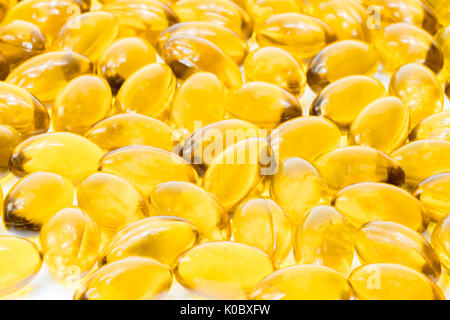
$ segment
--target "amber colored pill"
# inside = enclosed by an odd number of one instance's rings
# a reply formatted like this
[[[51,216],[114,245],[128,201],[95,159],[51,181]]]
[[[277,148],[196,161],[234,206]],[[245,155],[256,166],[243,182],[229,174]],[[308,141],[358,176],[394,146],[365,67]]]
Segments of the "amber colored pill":
[[[418,140],[426,140],[430,139],[435,140],[441,140],[450,141],[450,111],[443,111],[432,115],[426,118],[417,125],[410,133],[409,138],[411,141]]]
[[[438,255],[441,262],[444,267],[448,270],[450,270],[450,215],[447,215],[440,220],[433,231],[431,238],[431,243],[434,249]]]
[[[435,221],[439,221],[446,215],[450,212],[450,173],[442,173],[430,177],[420,183],[417,187],[414,192],[414,196],[419,199],[422,204],[425,208],[430,217]]]
[[[20,137],[18,132],[13,128],[8,126],[0,125],[0,171],[8,171],[8,166],[9,160],[13,152],[14,148],[18,145],[20,141]]]

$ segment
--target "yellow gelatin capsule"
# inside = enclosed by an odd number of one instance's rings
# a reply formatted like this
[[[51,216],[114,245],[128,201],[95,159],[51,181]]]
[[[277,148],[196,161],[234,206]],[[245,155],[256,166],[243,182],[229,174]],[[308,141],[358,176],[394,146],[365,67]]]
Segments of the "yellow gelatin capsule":
[[[411,132],[409,136],[410,141],[419,140],[424,140],[431,139],[450,141],[450,111],[443,111],[432,115],[426,118],[417,125]]]
[[[136,222],[123,229],[118,233],[107,243],[102,252],[99,262],[101,265],[106,264],[131,256],[137,256],[155,259],[170,267],[174,264],[175,259],[182,253],[196,245],[198,241],[198,231],[189,223],[186,220],[174,217],[150,217]]]
[[[440,288],[433,282],[424,275],[419,272],[404,265],[387,263],[377,263],[364,265],[354,270],[350,276],[349,279],[355,298],[362,300],[445,300],[445,297]]]
[[[291,157],[298,157],[310,161],[312,161],[322,154],[332,150],[339,146],[341,135],[337,126],[332,122],[320,117],[299,117],[283,123],[274,130],[268,138],[275,153],[278,153],[279,161]]]
[[[251,35],[252,29],[252,22],[246,11],[231,1],[227,0],[178,0],[172,7],[182,22],[193,21],[201,21],[213,23],[227,28],[243,38],[247,38]]]
[[[13,152],[14,148],[18,145],[20,141],[20,137],[18,131],[13,128],[8,126],[0,125],[0,171],[8,171],[8,166],[9,160]]]
[[[410,24],[404,23],[397,23],[387,26],[385,29],[375,33],[373,43],[385,68],[389,71],[392,71],[403,65],[415,62],[424,64],[437,74],[442,69],[444,61],[443,54],[430,34],[420,28]]]
[[[256,300],[346,300],[350,299],[351,293],[350,285],[342,274],[330,268],[318,265],[297,265],[275,271],[255,286],[249,295],[249,299]]]
[[[118,22],[112,14],[102,11],[94,11],[82,14],[68,21],[66,25],[62,28],[52,45],[51,50],[56,51],[68,50],[76,52],[88,58],[92,61],[97,61],[108,46],[113,42],[117,35],[119,30]]]
[[[389,87],[389,93],[400,98],[410,110],[411,124],[411,128],[417,125],[420,121],[433,114],[443,110],[444,96],[442,85],[434,73],[429,69],[423,65],[415,63],[402,66],[392,75]]]
[[[246,42],[233,32],[225,27],[209,22],[194,21],[190,22],[179,23],[170,27],[162,32],[159,37],[156,45],[158,52],[162,53],[165,43],[172,37],[178,35],[188,35],[203,38],[213,43],[237,64],[240,65],[243,61],[248,52],[248,46]]]
[[[414,192],[414,196],[419,199],[422,204],[429,215],[434,221],[439,221],[446,215],[450,212],[450,173],[442,173],[430,177],[425,180],[418,185]]]
[[[18,290],[31,282],[41,269],[42,261],[42,254],[36,245],[32,242],[21,238],[10,236],[0,236],[0,261],[2,261],[0,271],[2,275],[0,283],[0,295],[6,295]]]
[[[51,274],[60,279],[74,280],[83,276],[94,266],[99,253],[101,242],[101,233],[96,225],[83,211],[78,208],[72,207],[63,209],[54,215],[50,220],[46,222],[40,233],[40,241],[44,255],[44,259],[47,268]]]
[[[355,239],[353,227],[348,223],[344,216],[331,206],[318,206],[313,208],[305,214],[303,219],[296,229],[294,241],[294,256],[297,264],[316,264],[325,266],[336,270],[345,275],[349,274],[353,259]]]
[[[359,75],[352,75],[340,79],[325,87],[316,98],[311,106],[310,114],[315,115],[321,115],[337,124],[342,129],[347,129],[363,109],[372,102],[387,95],[384,85],[378,80],[369,76]]]
[[[303,114],[300,104],[296,98],[283,89],[275,85],[264,82],[256,81],[247,83],[238,89],[231,92],[228,96],[226,108],[227,112],[233,117],[239,118],[253,123],[262,128],[273,128],[279,124],[293,118],[299,117]]]
[[[371,147],[387,153],[391,152],[403,144],[406,140],[408,136],[410,119],[409,110],[402,100],[395,97],[386,97],[375,100],[364,109],[353,122],[349,130],[348,139],[349,144],[356,144]]]
[[[10,160],[10,167],[13,173],[19,177],[37,171],[48,171],[60,174],[75,183],[79,182],[86,177],[96,171],[98,162],[103,154],[100,148],[90,141],[80,136],[66,132],[64,133],[58,132],[38,135],[25,140],[16,147]]]
[[[256,31],[256,40],[262,46],[277,46],[290,52],[295,58],[299,60],[312,57],[328,44],[336,40],[336,36],[334,32],[330,27],[320,20],[309,16],[297,13],[285,13],[272,16]]]
[[[27,90],[42,102],[49,102],[55,99],[58,93],[65,85],[70,80],[80,75],[90,72],[91,68],[91,64],[87,58],[76,53],[70,52],[48,52],[28,59],[13,70],[6,79],[6,82],[16,85]]]
[[[338,192],[332,202],[336,209],[344,215],[350,223],[357,227],[359,227],[365,223],[375,220],[384,220],[398,223],[408,227],[413,230],[420,232],[425,230],[429,221],[428,217],[422,208],[420,202],[407,192],[401,188],[387,184],[371,182],[362,182],[347,187]]]
[[[196,182],[197,175],[194,169],[183,159],[170,152],[158,148],[147,146],[131,146],[118,149],[107,153],[101,160],[99,164],[99,170],[120,176],[129,181],[147,198],[150,193],[158,184],[169,181],[179,181]]]
[[[112,96],[110,88],[106,81],[94,75],[82,75],[70,81],[58,94],[53,104],[52,111],[52,122],[54,131],[69,131],[74,133],[83,134],[95,123],[103,119],[111,112],[112,106]]]
[[[255,30],[259,29],[260,26],[270,17],[277,14],[288,13],[302,13],[303,4],[294,0],[247,0],[245,6],[246,9],[253,21]]]
[[[0,48],[1,52],[10,65],[11,66],[15,66],[31,57],[42,53],[45,49],[45,43],[46,41],[44,36],[39,28],[33,24],[27,21],[15,20],[10,23],[0,27]]]
[[[153,47],[148,44],[145,40],[137,37],[130,37],[115,41],[111,46],[104,51],[99,60],[97,66],[97,74],[107,80],[113,93],[117,93],[124,81],[130,77],[133,73],[148,64],[156,62],[156,53]]]
[[[150,194],[149,201],[151,208],[151,214],[157,216],[176,216],[187,220],[195,226],[203,240],[229,240],[231,232],[228,215],[213,196],[201,188],[191,183],[179,181],[170,181],[157,185]]]
[[[276,166],[270,147],[265,139],[259,138],[251,138],[239,142],[227,148],[214,159],[206,171],[202,183],[203,188],[214,195],[225,210],[229,210],[236,205],[254,190],[261,180],[264,175],[269,175],[273,174]]]
[[[93,142],[102,149],[109,151],[128,146],[137,145],[146,145],[155,147],[169,151],[172,151],[175,143],[173,129],[162,121],[139,114],[118,114],[107,118],[93,125],[85,135],[87,139]]]
[[[356,233],[356,250],[359,258],[362,264],[381,263],[395,263],[404,265],[423,273],[431,279],[435,281],[439,279],[441,272],[441,266],[438,257],[429,243],[423,236],[411,229],[403,225],[387,221],[370,221],[362,226]]]
[[[178,35],[169,39],[165,44],[162,52],[162,56],[166,63],[170,66],[177,77],[184,80],[193,74],[200,71],[211,72],[217,76],[227,88],[239,87],[242,83],[242,77],[239,69],[235,62],[226,56],[224,52],[211,42],[205,39],[189,35]]]
[[[431,243],[434,249],[438,255],[441,262],[444,267],[448,270],[450,270],[450,215],[446,215],[448,216],[442,218],[436,226],[432,234],[431,239]]]
[[[294,158],[288,158],[282,161],[276,174],[272,176],[271,190],[270,193],[272,197],[283,209],[292,223],[296,225],[300,224],[305,214],[311,208],[321,204],[327,204],[329,201],[329,197],[326,191],[326,186],[323,179],[315,167],[303,159],[292,157]]]
[[[153,259],[138,257],[130,257],[125,259],[112,263],[101,268],[89,276],[82,287],[75,292],[74,299],[77,300],[148,300],[156,298],[170,289],[172,282],[172,275],[171,271],[168,267]]]
[[[9,229],[35,231],[39,231],[43,225],[55,214],[62,209],[72,205],[74,198],[74,189],[72,183],[60,175],[48,172],[35,172],[19,180],[11,189],[6,196],[3,205],[3,221],[6,228]]]
[[[225,89],[219,79],[213,73],[200,72],[194,74],[186,80],[178,90],[174,97],[172,104],[170,117],[172,122],[178,127],[193,132],[199,128],[224,119],[225,115],[226,99],[226,94]]]
[[[100,229],[108,235],[114,234],[129,224],[145,217],[149,214],[148,206],[145,200],[137,190],[126,180],[112,174],[98,172],[91,175],[80,183],[77,187],[77,199],[80,207],[96,222]]]
[[[186,252],[178,258],[174,273],[179,283],[197,295],[209,298],[236,299],[245,299],[249,291],[260,281],[274,271],[274,266],[269,256],[260,249],[241,243],[222,241],[224,242],[210,242],[197,246]]]
[[[367,181],[380,182],[384,182],[398,186],[402,185],[405,179],[405,173],[400,165],[387,155],[380,151],[369,147],[351,146],[336,149],[319,157],[314,163],[325,179],[329,187],[333,192],[355,183]]]
[[[425,179],[433,175],[450,171],[450,142],[439,140],[420,140],[418,141],[412,142],[394,151],[391,155],[392,158],[396,160],[406,173],[406,178],[405,182],[408,188],[415,186]]]
[[[372,46],[362,41],[354,40],[344,40],[342,41],[334,42],[323,49],[314,57],[309,66],[307,73],[308,84],[312,90],[318,93],[326,86],[332,82],[349,75],[372,75],[377,71],[379,63],[377,53]]]
[[[285,90],[296,96],[301,95],[305,89],[306,83],[306,76],[303,68],[290,53],[282,49],[275,47],[265,47],[252,51],[246,58],[244,64],[244,75],[247,81],[262,81],[274,84],[279,86]]]
[[[279,265],[285,261],[291,249],[292,245],[291,225],[282,209],[271,199],[259,198],[254,198],[244,202],[239,205],[233,214],[232,225],[233,237],[236,242],[244,243],[259,248],[271,256],[276,265]]]

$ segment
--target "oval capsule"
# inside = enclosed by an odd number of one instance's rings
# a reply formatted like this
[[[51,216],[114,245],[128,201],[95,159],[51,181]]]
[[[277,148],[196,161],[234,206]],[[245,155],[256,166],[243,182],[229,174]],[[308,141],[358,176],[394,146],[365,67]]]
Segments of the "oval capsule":
[[[256,300],[350,300],[351,292],[350,286],[345,277],[338,272],[330,268],[318,265],[297,265],[275,271],[263,280],[254,287],[249,295],[249,299]]]
[[[0,283],[0,295],[6,295],[18,290],[32,281],[39,272],[42,265],[42,254],[36,245],[32,242],[21,238],[10,236],[0,236],[0,261],[2,261],[0,271],[2,275]]]
[[[90,275],[85,281],[82,287],[75,291],[74,300],[145,300],[154,299],[168,291],[172,284],[172,274],[170,269],[161,263],[153,259],[138,257],[129,257],[122,260],[112,263],[101,268]]]
[[[442,173],[430,177],[420,183],[415,190],[413,195],[420,201],[431,218],[432,220],[437,221],[441,220],[442,218],[450,212],[450,173]]]
[[[312,57],[317,54],[320,50],[328,44],[336,40],[336,36],[334,32],[330,27],[320,20],[309,16],[298,13],[285,13],[272,16],[256,31],[256,40],[260,46],[277,46],[290,52],[295,58],[299,60]]]
[[[302,110],[300,104],[295,97],[286,91],[275,85],[268,83],[257,81],[247,83],[238,89],[233,91],[228,95],[227,100],[226,110],[233,117],[239,118],[253,123],[262,128],[272,128],[283,122],[302,115]]]
[[[163,182],[172,181],[179,181],[196,182],[197,175],[194,169],[183,159],[170,152],[158,148],[147,146],[131,146],[118,149],[108,153],[99,161],[99,170],[105,172],[117,175],[129,181],[147,198],[154,187]]]
[[[347,129],[363,109],[372,102],[387,95],[384,85],[378,80],[369,76],[357,75],[352,75],[340,79],[325,87],[316,98],[311,106],[310,114],[315,115],[321,115],[337,124],[342,129]]]
[[[325,266],[336,270],[346,276],[350,272],[353,260],[355,239],[353,227],[349,224],[344,216],[331,206],[318,206],[313,208],[305,214],[303,219],[296,229],[293,243],[294,245],[294,256],[297,264],[316,264]]]
[[[409,110],[402,100],[395,97],[386,97],[375,100],[366,107],[362,111],[353,122],[348,133],[348,140],[349,144],[356,144],[371,147],[387,153],[391,152],[403,144],[408,137],[410,119]],[[386,126],[391,129],[386,130]]]
[[[406,266],[398,264],[382,263],[364,265],[354,270],[350,276],[349,279],[355,297],[360,300],[444,300],[445,297],[440,288],[433,282],[424,275],[417,271]]]
[[[441,140],[450,141],[450,111],[443,111],[429,116],[420,122],[411,132],[409,136],[410,141],[419,140],[426,140],[430,139],[435,140]]]
[[[241,243],[222,241],[224,242],[212,242],[199,245],[184,253],[178,258],[174,273],[179,283],[197,295],[211,298],[236,299],[245,299],[249,291],[260,281],[275,270],[269,256],[260,249]]]
[[[65,178],[57,174],[48,172],[37,172],[26,176],[18,181],[10,190],[6,196],[3,205],[3,221],[6,229],[10,229],[30,231],[39,231],[43,225],[55,214],[62,209],[66,207],[71,206],[74,200],[74,188],[71,182]]]
[[[384,182],[398,186],[402,185],[405,179],[405,173],[400,165],[387,155],[380,151],[369,147],[351,146],[336,149],[319,157],[314,163],[318,170],[324,177],[329,187],[333,192],[355,183],[367,181],[380,182]]]
[[[189,223],[183,219],[172,217],[150,217],[131,224],[116,234],[104,247],[99,262],[101,265],[106,264],[132,256],[137,256],[156,259],[169,267],[173,265],[175,260],[180,254],[196,245],[198,241],[198,231]]]
[[[70,80],[80,75],[87,73],[91,70],[91,64],[88,59],[81,55],[71,52],[49,52],[38,55],[27,60],[13,70],[6,79],[6,82],[16,85],[27,90],[42,102],[49,102],[55,99],[57,94],[66,84]]]
[[[63,209],[50,218],[43,227],[40,234],[40,241],[42,248],[47,269],[53,275],[57,278],[69,280],[74,280],[79,278],[86,274],[94,265],[100,250],[101,240],[101,234],[95,223],[80,209],[74,207]]]
[[[8,126],[0,125],[0,171],[8,171],[8,166],[9,160],[13,152],[14,148],[18,145],[20,141],[20,137],[18,132],[13,128]]]
[[[406,191],[398,187],[383,183],[367,182],[362,182],[347,187],[338,192],[332,202],[336,209],[346,217],[348,221],[357,227],[359,227],[365,223],[375,220],[383,220],[395,222],[406,226],[418,232],[423,232],[426,228],[429,221],[428,217],[422,209],[420,202]]]
[[[356,249],[359,258],[362,264],[381,263],[395,263],[404,265],[423,273],[431,279],[435,281],[439,279],[441,272],[441,266],[438,257],[429,243],[423,236],[411,229],[403,225],[388,221],[370,221],[362,226],[356,233]]]
[[[448,270],[450,270],[450,215],[447,215],[440,220],[433,231],[431,238],[431,243],[434,249],[438,255],[441,262],[444,267]]]

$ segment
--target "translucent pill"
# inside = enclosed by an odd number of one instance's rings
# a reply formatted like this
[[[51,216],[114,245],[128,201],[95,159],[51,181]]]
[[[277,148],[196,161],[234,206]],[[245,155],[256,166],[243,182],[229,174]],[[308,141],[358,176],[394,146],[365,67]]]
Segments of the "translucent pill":
[[[425,180],[418,185],[414,192],[414,196],[419,199],[422,204],[425,208],[430,217],[435,221],[439,221],[446,215],[450,212],[450,173],[442,173],[430,177]]]
[[[446,215],[448,216],[442,218],[436,226],[433,231],[431,239],[431,243],[434,249],[438,255],[441,262],[444,267],[448,270],[450,270],[450,215]]]
[[[409,138],[411,141],[418,140],[422,140],[433,139],[450,141],[450,111],[443,111],[432,115],[426,118],[418,124],[410,134]]]
[[[8,126],[0,125],[0,171],[8,171],[8,166],[9,160],[13,152],[14,148],[18,145],[20,141],[20,137],[18,132],[13,128]]]

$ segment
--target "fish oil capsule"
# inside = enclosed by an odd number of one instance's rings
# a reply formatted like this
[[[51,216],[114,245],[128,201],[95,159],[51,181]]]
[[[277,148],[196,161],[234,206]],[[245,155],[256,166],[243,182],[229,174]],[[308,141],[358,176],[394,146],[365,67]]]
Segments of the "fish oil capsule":
[[[179,181],[170,181],[157,185],[150,194],[149,200],[151,208],[151,214],[157,216],[175,216],[185,219],[194,225],[203,239],[210,240],[228,240],[231,234],[228,216],[216,199],[203,189],[191,183]]]
[[[178,16],[182,22],[193,21],[202,21],[217,24],[227,28],[243,38],[247,38],[251,35],[252,29],[252,21],[246,12],[239,6],[228,0],[179,0],[171,7]]]
[[[419,123],[410,133],[409,138],[411,141],[418,140],[436,139],[437,140],[445,140],[450,142],[450,111],[444,111],[431,115]]]
[[[0,171],[8,171],[8,166],[9,160],[13,152],[14,148],[18,145],[20,141],[20,137],[18,131],[13,128],[8,126],[0,125]]]
[[[16,85],[27,90],[43,103],[52,101],[68,81],[82,74],[88,73],[91,69],[91,64],[87,58],[76,53],[70,52],[48,52],[28,59],[13,70],[6,79],[6,82]]]
[[[24,230],[33,231],[39,231],[44,223],[45,223],[55,214],[62,209],[72,205],[74,198],[74,189],[72,183],[65,178],[57,174],[48,172],[37,172],[26,176],[18,181],[10,190],[5,198],[3,206],[3,221],[6,229]]]
[[[389,93],[400,98],[410,110],[411,124],[411,128],[417,125],[420,121],[433,114],[443,110],[444,96],[441,83],[430,69],[420,64],[412,63],[400,67],[391,77],[389,88]]]
[[[249,291],[260,281],[275,270],[269,256],[260,249],[241,243],[222,241],[224,242],[211,242],[199,245],[186,252],[179,257],[174,271],[177,281],[196,295],[209,298],[222,299],[245,299]]]
[[[422,204],[432,220],[437,221],[441,220],[444,216],[450,212],[450,173],[442,173],[430,177],[420,183],[414,192],[414,196],[419,199]]]
[[[441,28],[435,37],[437,43],[440,49],[442,50],[444,57],[445,63],[444,61],[444,66],[447,71],[450,71],[450,65],[448,61],[450,61],[450,26],[446,26]]]
[[[387,155],[378,150],[369,147],[351,146],[336,149],[319,157],[314,163],[317,168],[323,175],[329,187],[333,192],[355,183],[367,181],[380,182],[384,182],[398,186],[402,185],[405,179],[405,173],[399,164]]]
[[[42,263],[42,254],[36,245],[32,242],[21,238],[10,236],[0,236],[0,261],[2,261],[0,271],[2,275],[0,283],[0,295],[6,295],[15,291],[16,291],[30,283],[40,270]]]
[[[336,148],[339,144],[341,136],[339,129],[334,123],[323,118],[315,117],[303,117],[293,119],[283,123],[274,130],[269,137],[270,142],[274,152],[278,154],[279,159],[282,160],[291,157],[297,157],[302,158],[308,161],[312,161],[320,155]]]
[[[305,72],[301,64],[298,63],[290,53],[282,49],[275,47],[263,47],[251,52],[246,58],[244,64],[244,75],[247,81],[262,81],[274,84],[279,86],[293,95],[297,96],[302,94],[306,85],[306,77]]]
[[[295,0],[248,0],[245,7],[247,11],[252,19],[254,23],[254,29],[256,30],[270,17],[277,14],[288,13],[302,13],[302,5]]]
[[[422,209],[420,202],[403,189],[388,184],[371,182],[362,182],[347,187],[338,192],[333,200],[333,204],[339,212],[341,212],[347,219],[351,223],[357,227],[359,227],[365,223],[375,220],[385,220],[395,222],[406,226],[416,231],[421,232],[425,230],[428,223],[428,217]]]
[[[391,152],[403,144],[406,140],[408,136],[410,119],[409,115],[409,111],[403,101],[395,97],[384,97],[376,100],[369,104],[358,116],[352,123],[348,136],[349,144],[356,144],[371,147],[387,153]],[[388,126],[389,130],[385,130]]]
[[[145,200],[135,188],[126,180],[112,174],[98,172],[91,175],[81,182],[77,187],[77,197],[79,205],[97,224],[101,230],[108,235],[112,235],[129,224],[148,216],[149,212],[147,204]]]
[[[60,174],[75,183],[77,183],[92,173],[96,171],[97,164],[103,154],[99,147],[90,141],[80,136],[66,132],[65,133],[57,132],[34,136],[20,143],[15,149],[10,160],[10,168],[14,174],[20,177],[32,172],[41,171],[48,171]]]
[[[328,44],[336,40],[336,36],[333,30],[327,25],[320,20],[309,16],[297,13],[285,13],[272,16],[256,31],[256,40],[260,46],[277,46],[290,52],[295,58],[299,60],[312,57]]]
[[[194,169],[183,159],[170,152],[161,149],[148,146],[130,146],[112,151],[106,154],[99,162],[99,170],[105,172],[117,175],[129,181],[147,198],[154,187],[161,183],[169,181],[179,181],[196,182],[197,175]]]
[[[156,118],[161,118],[165,115],[176,88],[176,79],[169,67],[166,65],[158,63],[154,63],[143,67],[134,73],[124,82],[117,95],[116,100],[116,108],[118,113],[127,112],[139,113]]]
[[[226,108],[227,112],[233,117],[239,118],[253,123],[262,128],[273,128],[279,124],[293,118],[299,117],[303,114],[300,104],[295,97],[286,91],[275,85],[268,83],[257,81],[247,83],[238,89],[231,92],[228,96]]]
[[[296,225],[300,224],[306,212],[313,207],[322,204],[327,204],[329,201],[329,197],[326,191],[326,186],[324,181],[317,169],[305,160],[293,157],[285,159],[280,163],[280,166],[276,174],[272,176],[271,190],[270,193],[273,199],[279,203],[292,223]]]
[[[51,274],[60,279],[74,280],[84,276],[94,265],[100,250],[101,240],[101,233],[96,225],[83,211],[74,207],[62,209],[46,222],[41,231],[40,236],[40,241],[43,251],[46,265]]]
[[[450,142],[439,140],[421,140],[412,142],[394,151],[391,155],[392,158],[396,160],[406,173],[406,178],[405,182],[408,187],[413,187],[425,179],[436,174],[450,171]]]
[[[137,145],[146,145],[155,147],[169,151],[172,151],[175,142],[173,129],[162,121],[139,114],[118,114],[107,118],[93,125],[86,134],[86,138],[98,145],[102,149],[109,151],[128,146]]]
[[[244,243],[259,248],[271,256],[276,265],[280,265],[287,257],[292,247],[291,225],[282,209],[271,199],[258,198],[254,198],[240,204],[234,212],[232,222],[233,237],[236,242]]]
[[[186,220],[174,217],[150,217],[131,224],[116,234],[105,246],[102,252],[99,262],[101,265],[109,263],[131,256],[137,256],[156,259],[168,266],[172,266],[175,260],[180,254],[196,245],[198,240],[198,231],[189,223]]]
[[[442,24],[446,25],[450,24],[450,8],[448,0],[424,0],[423,2],[428,6],[429,6],[432,11],[437,17]]]
[[[195,22],[189,22],[179,23],[170,27],[162,32],[159,37],[156,45],[158,52],[162,53],[165,43],[172,37],[178,35],[189,35],[203,38],[211,42],[224,52],[227,56],[233,60],[236,64],[241,65],[249,50],[246,42],[233,32],[225,27],[209,22],[193,21]]]
[[[396,263],[404,265],[423,273],[431,279],[437,281],[441,273],[441,267],[438,257],[431,246],[425,238],[418,233],[403,225],[387,221],[370,221],[362,226],[356,233],[356,250],[362,264],[381,263]]]
[[[346,76],[359,74],[364,75],[372,75],[377,71],[379,63],[377,53],[372,46],[364,42],[356,40],[345,40],[334,42],[323,49],[314,57],[310,64],[307,74],[308,85],[314,92],[318,93],[328,84]]]
[[[117,93],[124,81],[132,75],[136,71],[148,64],[155,63],[156,61],[156,53],[153,47],[141,38],[135,37],[130,37],[115,41],[111,46],[104,51],[99,60],[97,66],[97,74],[107,80],[113,93]]]
[[[194,131],[198,128],[224,119],[225,115],[226,96],[224,87],[217,77],[213,73],[200,72],[194,74],[186,80],[178,90],[173,99],[170,116],[171,120],[177,127],[186,129],[190,132]]]
[[[15,66],[31,57],[42,53],[45,49],[45,38],[37,26],[29,22],[19,20],[15,20],[10,23],[0,27],[0,50],[5,58],[11,66]]]
[[[239,87],[242,83],[242,77],[238,66],[216,46],[212,42],[198,37],[183,35],[178,35],[169,39],[165,44],[163,49],[162,56],[166,63],[170,66],[177,77],[184,80],[193,74],[200,71],[211,72],[217,76],[227,88]]]
[[[450,215],[446,215],[448,216],[442,218],[436,226],[432,234],[431,239],[431,243],[434,249],[438,255],[441,262],[444,267],[448,270],[450,270]]]
[[[433,72],[437,73],[442,69],[444,61],[442,53],[432,36],[425,31],[413,25],[405,23],[396,23],[388,26],[385,29],[375,33],[373,43],[386,70],[392,71],[403,65],[414,62],[421,63],[430,68]]]
[[[321,115],[337,124],[342,129],[347,129],[363,109],[372,102],[387,95],[386,89],[380,81],[372,77],[361,75],[352,75],[340,79],[325,87],[316,98],[311,106],[310,114],[315,115]]]
[[[251,138],[239,142],[227,148],[214,159],[206,171],[202,183],[203,188],[214,195],[225,210],[229,210],[236,205],[254,190],[261,180],[264,175],[272,175],[276,166],[270,147],[265,139],[259,138]],[[222,178],[227,176],[227,180]]]
[[[348,223],[344,216],[331,206],[318,206],[313,208],[305,214],[303,220],[296,229],[294,241],[294,254],[297,264],[316,264],[325,266],[336,270],[346,276],[349,272],[352,264],[354,252],[354,243],[355,243],[353,227]]]
[[[58,94],[54,102],[52,109],[52,119],[53,129],[57,131],[68,131],[80,134],[84,134],[92,125],[106,117],[111,112],[112,106],[112,96],[110,88],[106,81],[94,75],[82,75],[70,81]]]
[[[424,275],[417,271],[408,267],[399,264],[381,263],[362,265],[353,271],[349,278],[350,283],[355,297],[360,300],[445,300],[445,297],[440,288],[433,282]]]
[[[172,282],[172,275],[171,271],[168,267],[153,259],[138,257],[129,257],[122,260],[112,263],[101,268],[89,276],[82,287],[75,292],[74,299],[77,300],[147,300],[156,298],[170,289]]]

